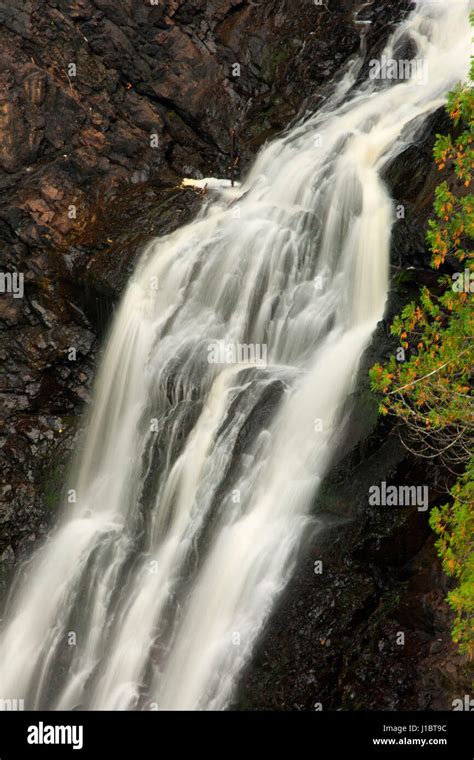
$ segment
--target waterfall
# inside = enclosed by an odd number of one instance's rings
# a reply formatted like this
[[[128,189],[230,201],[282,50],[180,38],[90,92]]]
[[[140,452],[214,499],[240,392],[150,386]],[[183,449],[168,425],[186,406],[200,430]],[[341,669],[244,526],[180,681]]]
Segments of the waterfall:
[[[362,61],[353,61],[324,106],[263,148],[240,187],[219,189],[193,222],[147,245],[117,311],[99,371],[84,439],[65,485],[66,498],[53,532],[19,573],[9,600],[0,637],[0,698],[24,700],[26,709],[223,709],[229,704],[238,676],[295,564],[298,546],[335,448],[343,404],[354,385],[360,359],[384,310],[388,285],[390,234],[395,208],[381,177],[382,169],[422,131],[427,116],[444,104],[448,90],[466,75],[470,51],[469,0],[423,0],[396,30],[384,49],[385,58],[398,60],[410,41],[423,76],[404,81],[376,78],[357,84]]]

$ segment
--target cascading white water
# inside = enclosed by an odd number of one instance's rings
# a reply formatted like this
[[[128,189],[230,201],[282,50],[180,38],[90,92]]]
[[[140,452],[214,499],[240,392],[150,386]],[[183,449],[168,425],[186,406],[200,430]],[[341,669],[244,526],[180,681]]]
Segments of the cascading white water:
[[[354,91],[355,62],[324,107],[263,149],[241,189],[225,190],[193,223],[148,246],[122,300],[99,373],[85,441],[66,487],[77,492],[77,504],[65,504],[56,530],[21,573],[11,599],[0,639],[0,698],[23,698],[28,709],[223,709],[228,704],[239,673],[291,571],[308,512],[331,457],[342,406],[354,382],[359,360],[383,311],[387,292],[392,203],[380,178],[381,169],[423,128],[424,118],[444,103],[447,91],[466,74],[470,49],[469,0],[422,0],[390,40],[384,55],[395,58],[408,38],[416,44],[427,82],[368,81]],[[242,345],[266,349],[266,366],[249,356],[222,364],[209,362],[216,340],[227,351]]]

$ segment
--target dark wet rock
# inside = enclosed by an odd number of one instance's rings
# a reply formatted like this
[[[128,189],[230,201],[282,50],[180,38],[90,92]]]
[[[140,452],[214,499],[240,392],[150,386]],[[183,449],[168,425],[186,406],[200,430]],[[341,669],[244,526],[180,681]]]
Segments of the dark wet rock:
[[[395,431],[387,433],[377,421],[371,431],[360,438],[356,425],[348,430],[352,446],[327,477],[315,502],[313,530],[306,537],[296,571],[255,649],[254,656],[239,685],[234,704],[234,709],[304,710],[374,709],[379,710],[452,709],[452,699],[469,691],[470,679],[467,659],[459,656],[450,637],[451,616],[447,609],[445,597],[449,587],[436,558],[426,514],[412,508],[368,507],[369,487],[384,480],[391,483],[432,482],[430,507],[439,502],[440,493],[436,491],[436,476],[407,455]],[[315,573],[315,561],[322,563],[322,573]]]
[[[397,206],[397,218],[394,227],[392,241],[392,264],[404,268],[411,267],[429,269],[430,255],[426,248],[425,237],[426,223],[432,209],[434,190],[439,179],[437,170],[432,158],[434,134],[450,132],[450,120],[443,107],[430,117],[415,143],[408,145],[405,150],[388,164],[381,175],[388,186]]]

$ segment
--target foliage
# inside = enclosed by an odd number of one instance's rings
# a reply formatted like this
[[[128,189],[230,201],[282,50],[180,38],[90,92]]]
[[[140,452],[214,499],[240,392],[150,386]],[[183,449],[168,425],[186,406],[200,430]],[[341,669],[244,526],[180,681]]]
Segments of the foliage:
[[[435,289],[422,288],[418,303],[410,303],[393,322],[390,332],[400,340],[400,350],[384,365],[376,364],[370,371],[372,389],[384,395],[379,410],[382,415],[391,414],[404,421],[410,449],[417,456],[437,458],[457,479],[451,491],[451,503],[431,511],[430,524],[438,536],[436,545],[445,571],[456,580],[457,586],[449,593],[448,601],[455,613],[453,639],[471,659],[474,654],[473,608],[474,604],[474,517],[472,507],[474,499],[473,412],[470,382],[472,377],[474,320],[474,258],[472,252],[472,240],[474,236],[474,196],[471,191],[474,165],[474,60],[468,84],[457,86],[448,99],[447,109],[453,123],[452,135],[438,135],[434,149],[434,158],[438,169],[445,177],[435,190],[434,217],[430,220],[427,237],[432,256],[432,267],[443,272]]]
[[[459,644],[461,649],[472,659],[474,638],[474,556],[473,547],[474,525],[474,511],[472,507],[474,500],[474,458],[472,458],[464,475],[459,479],[451,490],[452,504],[433,509],[430,515],[430,525],[438,535],[437,547],[445,572],[456,579],[458,584],[448,595],[447,600],[456,615],[452,633],[453,641]]]

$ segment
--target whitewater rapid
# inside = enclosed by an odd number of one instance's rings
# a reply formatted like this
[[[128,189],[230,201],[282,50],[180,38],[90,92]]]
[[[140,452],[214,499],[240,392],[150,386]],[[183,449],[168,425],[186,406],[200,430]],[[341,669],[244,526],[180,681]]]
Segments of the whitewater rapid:
[[[64,487],[64,503],[54,531],[19,574],[4,617],[0,638],[0,699],[24,699],[26,709],[224,709],[229,703],[242,668],[294,566],[299,542],[333,453],[344,403],[353,388],[360,359],[383,312],[388,288],[390,237],[395,208],[381,177],[384,167],[422,132],[426,118],[445,102],[447,92],[468,73],[471,34],[467,0],[422,0],[389,40],[383,55],[397,60],[411,39],[426,81],[369,80],[356,86],[361,63],[354,60],[326,104],[263,149],[240,187],[221,190],[194,222],[148,245],[118,309],[98,375],[85,436]]]

